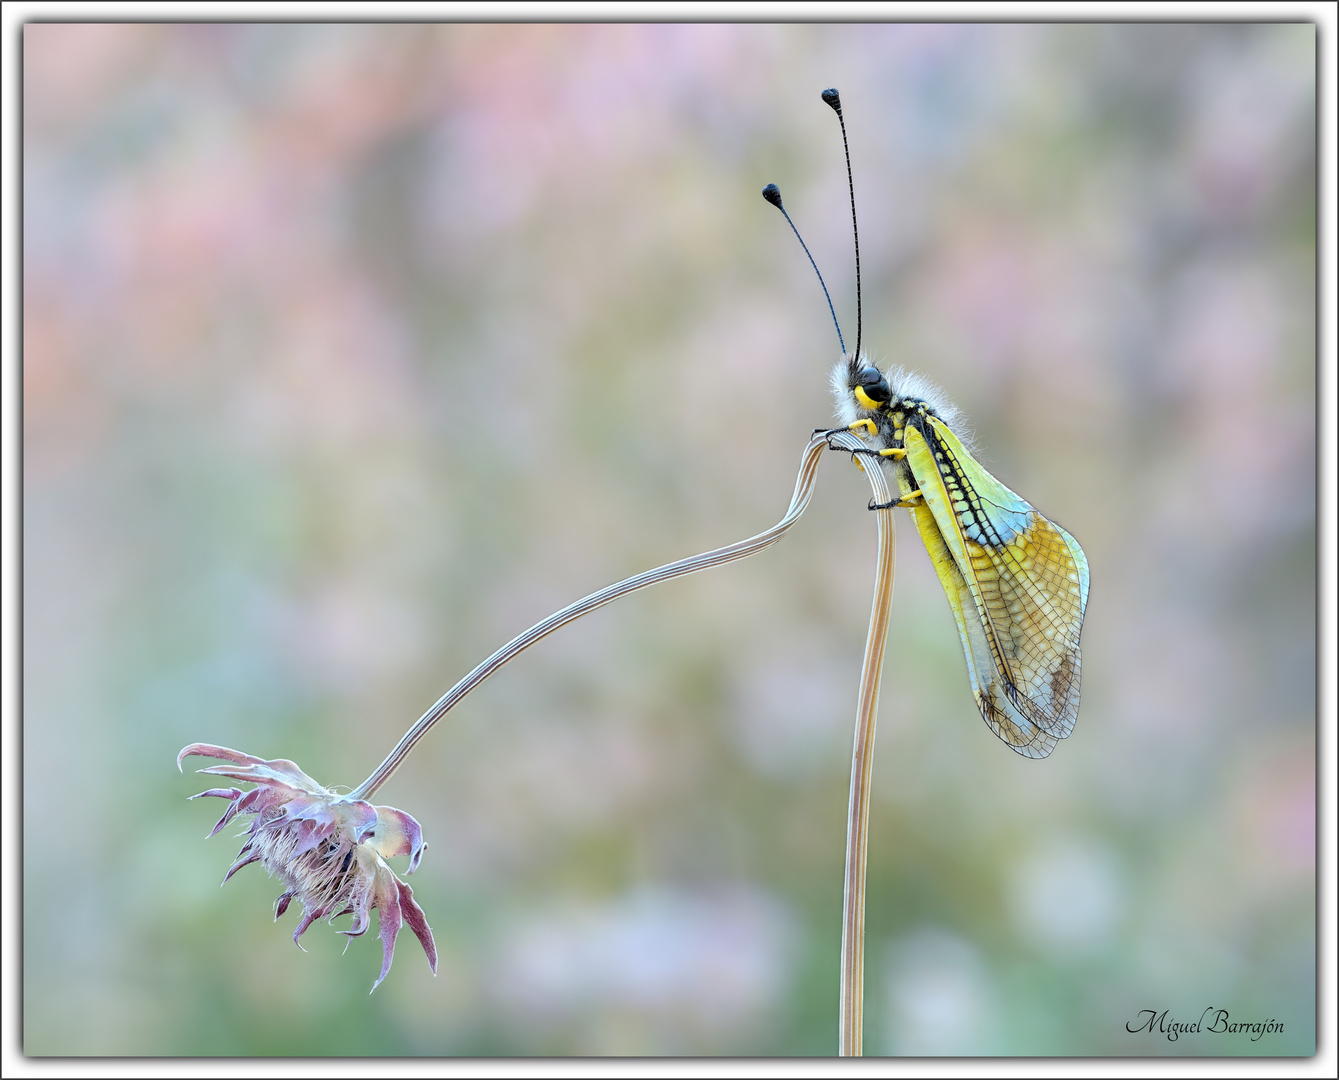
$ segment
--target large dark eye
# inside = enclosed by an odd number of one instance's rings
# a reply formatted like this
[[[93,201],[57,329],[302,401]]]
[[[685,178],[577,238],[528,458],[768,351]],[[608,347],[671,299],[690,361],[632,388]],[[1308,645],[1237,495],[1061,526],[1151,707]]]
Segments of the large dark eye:
[[[888,402],[892,396],[885,378],[879,370],[872,366],[865,366],[858,374],[856,384],[870,400],[880,404]]]

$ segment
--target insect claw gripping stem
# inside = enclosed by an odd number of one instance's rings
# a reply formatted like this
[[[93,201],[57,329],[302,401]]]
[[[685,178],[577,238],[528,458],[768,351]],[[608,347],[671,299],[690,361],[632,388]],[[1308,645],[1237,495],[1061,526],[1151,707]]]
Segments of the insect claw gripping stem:
[[[858,459],[858,455],[863,456],[880,457],[879,451],[869,448],[856,448],[849,450],[853,462],[863,470],[863,465]],[[833,449],[843,450],[847,448],[839,447],[830,447]]]
[[[868,505],[870,511],[895,508],[911,508],[920,504],[924,497],[920,491],[916,491],[907,495],[899,497],[884,503],[876,503],[871,499]]]
[[[860,435],[860,428],[867,428],[867,434],[871,436],[877,434],[877,428],[872,421],[862,420],[852,425],[828,429],[814,428],[811,434],[811,438],[821,435],[828,440],[829,448],[836,450],[845,450],[845,447],[832,446],[831,439],[839,435],[853,433]]]
[[[870,449],[852,449],[841,446],[833,445],[831,439],[837,435],[849,433],[844,427],[830,430],[820,429],[815,429],[811,437],[824,436],[827,441],[828,449],[843,452],[850,452],[853,462],[863,469],[863,465],[857,460],[857,455],[877,455],[878,451]]]
[[[900,460],[906,457],[906,450],[900,449],[850,448],[831,445],[830,437],[847,431],[849,429],[835,429],[831,431],[816,429],[812,435],[822,434],[829,437],[829,449],[851,453],[853,462],[858,455],[882,459],[891,458],[895,460]]]

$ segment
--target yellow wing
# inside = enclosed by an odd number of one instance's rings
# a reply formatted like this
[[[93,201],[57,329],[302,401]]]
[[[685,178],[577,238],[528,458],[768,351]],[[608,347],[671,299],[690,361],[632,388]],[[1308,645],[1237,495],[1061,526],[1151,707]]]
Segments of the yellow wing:
[[[931,415],[905,428],[906,463],[924,499],[912,511],[956,618],[975,695],[983,717],[994,732],[1019,754],[1044,758],[1073,728],[1079,703],[1081,660],[1079,640],[1089,587],[1088,563],[1078,543],[978,465],[947,426]]]

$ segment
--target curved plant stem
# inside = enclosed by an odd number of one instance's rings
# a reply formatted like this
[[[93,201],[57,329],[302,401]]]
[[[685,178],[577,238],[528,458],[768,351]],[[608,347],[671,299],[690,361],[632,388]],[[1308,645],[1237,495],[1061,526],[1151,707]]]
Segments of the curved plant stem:
[[[892,508],[877,510],[879,536],[874,596],[859,690],[849,798],[843,914],[839,1032],[840,1056],[861,1056],[863,1040],[864,924],[869,805],[878,699],[894,581],[895,555],[895,526]],[[893,499],[883,468],[873,465],[865,469],[879,505]],[[864,445],[853,435],[833,435],[832,444],[854,449]]]
[[[428,730],[468,693],[504,664],[541,639],[570,622],[633,591],[664,581],[752,555],[776,542],[797,521],[811,499],[819,457],[830,445],[824,436],[815,433],[805,449],[791,502],[785,515],[775,526],[749,539],[653,569],[604,588],[564,608],[536,624],[491,655],[453,687],[419,719],[372,774],[350,793],[349,798],[367,800],[386,782]],[[847,445],[842,441],[855,436],[836,435],[832,442]]]

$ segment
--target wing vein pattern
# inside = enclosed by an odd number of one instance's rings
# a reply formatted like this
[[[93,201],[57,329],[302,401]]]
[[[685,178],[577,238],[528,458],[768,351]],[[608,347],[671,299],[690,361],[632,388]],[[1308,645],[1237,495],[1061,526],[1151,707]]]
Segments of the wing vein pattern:
[[[1025,757],[1044,757],[1073,730],[1080,696],[1081,653],[1079,639],[1089,585],[1087,560],[1076,541],[974,461],[951,430],[935,416],[922,414],[907,424],[905,444],[911,473],[925,500],[914,515],[959,624],[973,690],[984,719],[997,736]]]

